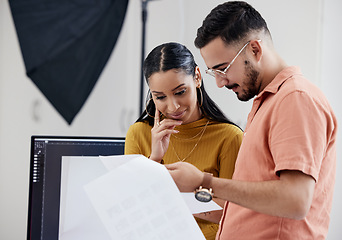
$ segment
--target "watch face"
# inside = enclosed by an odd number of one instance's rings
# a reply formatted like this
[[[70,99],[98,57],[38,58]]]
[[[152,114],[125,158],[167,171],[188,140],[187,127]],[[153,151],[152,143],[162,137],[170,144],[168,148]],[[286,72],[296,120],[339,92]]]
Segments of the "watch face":
[[[208,202],[212,200],[212,195],[207,191],[199,190],[201,191],[197,191],[195,194],[195,198],[199,201],[204,202]]]

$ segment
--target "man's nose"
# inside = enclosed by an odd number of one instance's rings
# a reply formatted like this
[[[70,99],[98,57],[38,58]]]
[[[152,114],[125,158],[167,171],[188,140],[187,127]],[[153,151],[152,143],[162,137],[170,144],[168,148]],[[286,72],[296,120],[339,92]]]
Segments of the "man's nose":
[[[219,88],[221,88],[227,85],[228,81],[227,79],[219,76],[216,76],[215,79],[216,79],[216,83]]]

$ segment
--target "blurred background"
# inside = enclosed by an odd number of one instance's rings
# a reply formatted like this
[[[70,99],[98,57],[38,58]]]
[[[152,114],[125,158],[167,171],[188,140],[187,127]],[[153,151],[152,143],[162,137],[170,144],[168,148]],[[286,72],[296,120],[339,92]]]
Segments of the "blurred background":
[[[30,135],[65,135],[123,137],[131,124],[136,120],[140,112],[140,88],[142,25],[142,2],[138,0],[130,0],[119,37],[106,65],[84,105],[70,124],[61,116],[26,74],[25,67],[8,0],[0,0],[0,239],[9,240],[26,239],[30,144]],[[338,43],[342,36],[342,31],[339,25],[342,21],[340,11],[342,4],[341,0],[289,0],[285,1],[249,0],[248,2],[260,12],[267,22],[272,35],[276,49],[289,65],[299,65],[305,76],[323,90],[334,109],[340,124],[342,115],[342,96],[341,92],[342,86],[340,73],[342,50]],[[186,45],[193,53],[202,73],[207,91],[229,117],[244,129],[246,123],[247,115],[251,107],[252,101],[246,103],[238,101],[233,92],[217,88],[215,82],[204,74],[206,67],[198,51],[193,44],[197,29],[211,9],[224,1],[213,0],[157,0],[148,2],[147,8],[146,35],[146,54],[157,45],[166,42],[175,41]],[[342,178],[341,131],[339,131],[335,192],[328,240],[341,240],[342,232],[339,222],[342,218],[342,187]],[[144,93],[148,90],[145,83]]]

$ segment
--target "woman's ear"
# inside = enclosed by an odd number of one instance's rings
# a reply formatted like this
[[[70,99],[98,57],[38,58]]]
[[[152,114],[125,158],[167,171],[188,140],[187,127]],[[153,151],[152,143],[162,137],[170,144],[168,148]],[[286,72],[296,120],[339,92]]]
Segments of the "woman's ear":
[[[197,88],[201,87],[202,81],[201,73],[199,68],[200,67],[196,66],[195,71],[195,80],[196,86]]]

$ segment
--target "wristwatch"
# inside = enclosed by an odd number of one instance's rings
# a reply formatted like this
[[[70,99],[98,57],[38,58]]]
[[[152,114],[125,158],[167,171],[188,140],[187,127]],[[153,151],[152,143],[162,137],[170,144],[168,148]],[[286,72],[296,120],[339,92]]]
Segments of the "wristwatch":
[[[214,194],[213,194],[211,186],[211,183],[213,176],[211,173],[204,172],[203,180],[202,184],[199,188],[195,190],[195,197],[198,201],[205,202],[210,202],[212,199]]]

